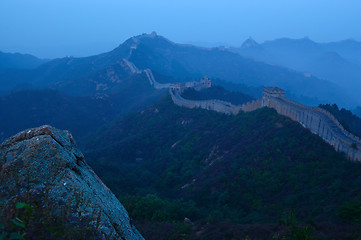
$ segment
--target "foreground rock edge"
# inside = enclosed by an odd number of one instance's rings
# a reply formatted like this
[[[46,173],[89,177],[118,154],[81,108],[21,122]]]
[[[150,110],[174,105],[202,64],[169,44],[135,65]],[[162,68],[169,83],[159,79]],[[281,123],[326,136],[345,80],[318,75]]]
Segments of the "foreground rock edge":
[[[91,215],[98,210],[100,218],[99,234],[110,239],[144,239],[132,224],[127,212],[115,196],[104,184],[89,166],[86,162],[82,153],[76,146],[75,142],[70,132],[59,130],[48,125],[39,127],[25,130],[4,141],[0,146],[0,177],[1,175],[0,196],[1,200],[6,203],[17,197],[27,192],[43,194],[45,188],[49,189],[49,198],[54,202],[64,202],[71,205],[77,203],[69,202],[70,196],[75,194],[83,199],[82,203],[79,207],[83,215]],[[14,194],[14,189],[17,189],[16,194]],[[27,181],[27,186],[23,185]]]

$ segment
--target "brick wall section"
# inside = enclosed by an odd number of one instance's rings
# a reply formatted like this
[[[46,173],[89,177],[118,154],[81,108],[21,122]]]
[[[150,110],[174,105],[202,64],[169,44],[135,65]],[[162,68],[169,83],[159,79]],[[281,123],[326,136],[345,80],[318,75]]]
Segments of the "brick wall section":
[[[241,105],[241,110],[245,112],[248,112],[256,110],[262,107],[262,99],[259,99],[249,102],[246,103]]]
[[[273,108],[280,114],[288,117],[295,121],[299,122],[301,125],[323,138],[326,142],[333,146],[337,151],[341,151],[345,153],[347,157],[354,161],[361,161],[361,139],[346,131],[333,115],[327,111],[316,107],[309,107],[292,101],[284,97],[284,95],[272,96],[264,90],[262,98],[262,107],[268,107]]]
[[[186,87],[192,87],[198,90],[211,86],[209,79],[205,79],[199,83],[193,82],[185,83],[161,84],[156,81],[150,69],[144,70],[151,85],[157,89],[168,88],[173,101],[177,105],[189,108],[201,108],[215,111],[227,114],[238,114],[241,110],[245,112],[253,111],[262,107],[267,107],[274,108],[280,114],[288,117],[295,121],[299,122],[302,126],[308,129],[313,133],[318,135],[331,145],[338,151],[344,152],[348,158],[354,161],[361,161],[361,140],[357,137],[345,130],[335,117],[326,110],[316,107],[309,107],[290,100],[284,97],[285,91],[276,87],[264,87],[262,98],[240,105],[234,105],[229,102],[214,99],[212,100],[200,100],[202,101],[184,99],[180,94]]]
[[[184,99],[180,94],[181,90],[174,88],[170,88],[170,92],[173,102],[177,105],[189,108],[201,108],[215,111],[228,114],[232,114],[236,115],[241,110],[241,106],[234,105],[228,102],[219,100],[199,100],[201,101]]]

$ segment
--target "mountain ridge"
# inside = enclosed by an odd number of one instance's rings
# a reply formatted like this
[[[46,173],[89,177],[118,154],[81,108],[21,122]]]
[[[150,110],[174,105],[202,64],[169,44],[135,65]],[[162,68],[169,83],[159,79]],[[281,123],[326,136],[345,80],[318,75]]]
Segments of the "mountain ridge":
[[[4,70],[5,69],[34,69],[39,66],[51,60],[48,59],[40,59],[32,55],[28,54],[12,53],[8,53],[0,51],[0,71]]]
[[[346,92],[354,97],[354,101],[359,102],[357,89],[361,89],[361,84],[358,79],[361,79],[361,49],[361,43],[353,40],[349,40],[327,43],[317,43],[308,38],[296,39],[284,38],[280,38],[257,45],[257,48],[253,46],[248,47],[242,46],[238,48],[230,48],[245,56],[251,57],[257,60],[287,67],[316,76],[321,79],[326,79],[343,87]]]
[[[24,129],[44,124],[50,124],[58,128],[71,130],[71,131],[77,139],[81,139],[102,126],[110,123],[116,119],[130,112],[141,108],[164,96],[168,92],[160,90],[156,90],[150,86],[145,74],[141,75],[136,75],[128,79],[124,79],[120,85],[114,87],[114,91],[106,94],[102,93],[89,96],[72,96],[59,91],[46,89],[17,91],[9,95],[0,96],[0,111],[7,114],[0,114],[0,121],[3,125],[0,129],[0,141],[4,140],[14,134]]]
[[[208,49],[174,43],[165,38],[155,34],[144,34],[130,38],[113,50],[103,54],[82,58],[66,58],[54,60],[42,65],[36,71],[26,72],[27,78],[21,77],[26,74],[18,76],[14,73],[0,75],[0,85],[5,86],[4,79],[11,79],[11,83],[7,80],[7,84],[13,85],[7,87],[7,92],[16,86],[16,84],[25,81],[29,83],[37,83],[42,87],[51,87],[57,89],[59,86],[49,83],[53,82],[61,84],[65,82],[72,84],[76,84],[78,78],[83,78],[90,87],[92,79],[88,76],[95,72],[113,65],[125,64],[122,68],[126,69],[127,66],[122,59],[126,59],[140,69],[150,69],[163,75],[175,78],[185,78],[196,79],[206,75],[212,78],[217,78],[236,83],[247,84],[253,86],[277,85],[296,95],[302,95],[310,97],[318,97],[323,102],[328,99],[334,102],[336,98],[349,103],[353,101],[344,96],[338,86],[330,82],[318,79],[312,76],[306,76],[302,73],[282,67],[266,64],[243,57],[225,48],[214,48]],[[100,83],[105,82],[102,79]]]

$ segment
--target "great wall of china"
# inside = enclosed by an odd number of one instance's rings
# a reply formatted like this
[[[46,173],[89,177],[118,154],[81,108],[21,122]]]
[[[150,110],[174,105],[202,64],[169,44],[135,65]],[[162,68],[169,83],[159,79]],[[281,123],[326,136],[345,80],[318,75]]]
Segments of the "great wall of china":
[[[344,152],[348,158],[354,161],[361,161],[361,139],[345,130],[335,117],[326,110],[316,107],[311,107],[303,105],[285,98],[283,90],[276,87],[264,87],[262,98],[240,105],[235,105],[225,101],[213,99],[211,100],[193,100],[185,99],[180,95],[184,89],[191,87],[198,90],[212,86],[209,78],[204,78],[199,82],[175,83],[158,83],[155,79],[150,69],[146,69],[142,71],[138,70],[135,65],[127,60],[125,60],[132,72],[137,73],[145,72],[151,86],[157,89],[163,89],[168,88],[173,101],[177,105],[189,108],[202,108],[228,114],[237,114],[241,111],[248,112],[256,110],[263,107],[269,107],[274,109],[280,114],[300,123],[304,127],[308,129],[313,133],[318,135],[335,148],[337,151]]]
[[[261,98],[262,102],[260,106],[273,108],[280,114],[288,117],[295,121],[299,122],[302,126],[308,129],[313,133],[318,135],[331,145],[338,151],[344,152],[348,158],[354,161],[361,161],[361,139],[346,131],[336,118],[326,110],[316,107],[310,107],[292,101],[284,97],[285,92],[281,89],[272,87],[265,87]]]
[[[215,99],[209,100],[202,100],[198,101],[185,99],[181,96],[182,88],[172,86],[170,89],[170,94],[174,103],[180,106],[191,108],[201,108],[215,111],[228,114],[234,114],[234,115],[238,114],[241,110],[245,112],[253,111],[261,107],[261,98],[241,105],[235,105],[229,102]]]

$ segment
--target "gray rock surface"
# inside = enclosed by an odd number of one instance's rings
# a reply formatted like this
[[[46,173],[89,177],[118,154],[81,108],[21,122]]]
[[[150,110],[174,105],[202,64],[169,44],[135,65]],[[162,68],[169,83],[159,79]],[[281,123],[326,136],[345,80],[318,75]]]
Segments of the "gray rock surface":
[[[40,127],[27,130],[19,133],[5,141],[0,146],[0,199],[4,202],[9,201],[17,195],[41,190],[41,194],[44,194],[44,189],[48,189],[49,199],[54,202],[64,202],[69,205],[76,204],[73,196],[81,197],[81,203],[79,208],[82,215],[91,215],[98,211],[100,218],[100,222],[99,231],[104,233],[112,239],[144,239],[132,224],[130,218],[122,205],[114,195],[104,184],[85,161],[83,155],[76,146],[75,142],[70,132],[56,129],[50,126],[45,125]],[[16,194],[8,194],[16,190]]]

